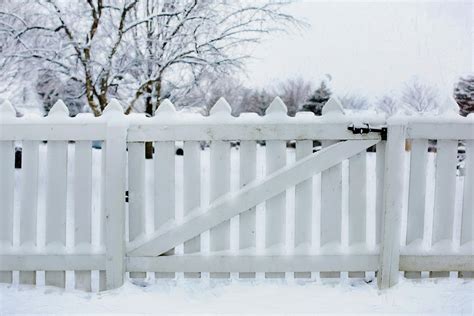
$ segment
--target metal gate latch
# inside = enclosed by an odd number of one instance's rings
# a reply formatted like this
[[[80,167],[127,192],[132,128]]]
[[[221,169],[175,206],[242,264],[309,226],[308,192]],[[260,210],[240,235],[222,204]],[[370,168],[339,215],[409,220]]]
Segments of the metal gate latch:
[[[362,125],[356,125],[353,123],[348,126],[348,130],[352,131],[354,135],[355,134],[367,134],[371,132],[375,132],[380,133],[382,141],[383,140],[387,140],[387,127],[380,127],[376,128],[372,127],[367,123],[363,123]]]

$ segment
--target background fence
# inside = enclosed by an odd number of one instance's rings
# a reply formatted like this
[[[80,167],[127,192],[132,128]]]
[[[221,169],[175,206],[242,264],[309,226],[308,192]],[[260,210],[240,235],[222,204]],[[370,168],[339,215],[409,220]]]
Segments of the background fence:
[[[377,273],[380,287],[395,285],[400,270],[408,277],[420,277],[425,270],[432,276],[444,276],[454,271],[465,277],[474,272],[473,229],[473,187],[474,119],[446,113],[437,117],[398,117],[387,120],[372,113],[345,114],[336,99],[330,99],[319,118],[311,113],[297,113],[296,117],[288,117],[283,103],[276,98],[263,117],[248,113],[232,118],[229,105],[221,98],[208,116],[177,113],[170,101],[164,101],[152,119],[138,114],[125,116],[120,105],[113,100],[100,118],[84,113],[70,119],[63,103],[58,101],[47,117],[16,118],[11,105],[4,103],[0,110],[0,282],[39,283],[93,290],[120,287],[125,271],[130,272],[130,277],[181,278],[318,278],[347,276],[362,277]],[[379,131],[355,135],[347,126],[363,123],[374,127],[388,126],[387,141]],[[148,160],[145,154],[149,142],[154,152]]]

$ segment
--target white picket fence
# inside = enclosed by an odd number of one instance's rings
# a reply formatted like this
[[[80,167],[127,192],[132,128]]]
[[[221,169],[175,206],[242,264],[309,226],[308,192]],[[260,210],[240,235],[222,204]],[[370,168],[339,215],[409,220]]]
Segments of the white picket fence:
[[[222,99],[212,108],[210,116],[178,113],[166,99],[152,119],[139,114],[125,115],[117,100],[111,102],[100,118],[85,113],[70,119],[63,103],[59,101],[46,117],[16,118],[12,107],[6,101],[0,108],[0,282],[73,286],[84,290],[110,289],[122,285],[126,272],[133,278],[153,277],[158,278],[293,278],[360,277],[376,272],[380,289],[395,285],[401,270],[408,277],[419,277],[424,270],[432,276],[445,276],[454,270],[464,277],[472,276],[474,269],[473,212],[474,118],[449,114],[433,117],[396,117],[386,121],[384,117],[366,113],[346,115],[336,99],[329,100],[319,118],[311,113],[297,113],[296,117],[287,117],[285,105],[277,97],[262,118],[249,112],[232,118],[229,105]],[[366,124],[372,127],[387,127],[388,132],[353,133],[348,127]],[[464,144],[466,158],[459,170],[457,157],[460,139]],[[22,148],[21,169],[15,169],[15,148]],[[145,159],[145,142],[153,142],[153,159]],[[436,152],[428,152],[429,140],[436,140]],[[314,139],[320,141],[322,149],[312,147]],[[184,155],[176,155],[177,147],[182,147]],[[407,139],[412,145],[411,150],[405,150]],[[287,145],[289,140],[295,142],[295,149]],[[376,146],[375,154],[365,149]]]

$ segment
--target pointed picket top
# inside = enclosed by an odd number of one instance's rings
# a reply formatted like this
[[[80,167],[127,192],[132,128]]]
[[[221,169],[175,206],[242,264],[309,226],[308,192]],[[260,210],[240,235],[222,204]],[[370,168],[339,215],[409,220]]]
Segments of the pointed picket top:
[[[69,117],[69,111],[67,107],[63,101],[62,100],[58,100],[49,111],[47,116],[50,117]]]
[[[222,114],[229,115],[231,114],[232,109],[228,102],[226,101],[224,97],[221,97],[210,110],[210,115]]]
[[[0,117],[16,117],[16,112],[9,100],[6,100],[6,99],[1,102],[0,103]]]
[[[168,99],[164,99],[160,104],[155,112],[155,116],[172,115],[176,114],[176,109],[172,102]]]
[[[103,114],[107,115],[114,114],[124,114],[124,112],[123,108],[120,103],[117,99],[113,98],[114,99],[111,99],[105,108],[103,112]]]
[[[281,114],[287,115],[287,108],[283,101],[282,101],[280,97],[276,96],[274,99],[266,110],[264,115],[268,115]]]
[[[345,113],[342,106],[341,102],[335,97],[331,97],[322,108],[322,115],[331,114],[335,114],[344,115]]]

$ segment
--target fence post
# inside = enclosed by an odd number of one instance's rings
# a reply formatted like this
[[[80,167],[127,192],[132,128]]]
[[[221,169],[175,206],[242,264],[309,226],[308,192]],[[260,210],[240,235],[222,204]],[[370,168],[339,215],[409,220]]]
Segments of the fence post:
[[[406,126],[400,122],[389,123],[388,124],[388,136],[386,146],[386,153],[385,158],[383,200],[382,229],[380,248],[380,260],[377,278],[379,289],[385,289],[397,284],[399,276],[400,235],[401,227],[401,216],[404,169],[405,143],[405,136]]]
[[[107,130],[105,156],[105,175],[104,180],[105,192],[104,196],[105,200],[105,235],[106,257],[106,289],[112,289],[117,288],[123,285],[125,269],[125,217],[126,165],[126,150],[127,124],[121,105],[115,100],[112,99],[104,111],[103,117],[107,120]]]

